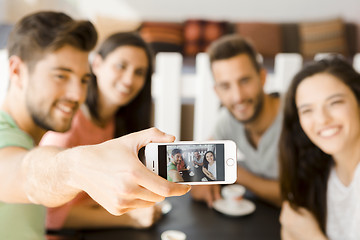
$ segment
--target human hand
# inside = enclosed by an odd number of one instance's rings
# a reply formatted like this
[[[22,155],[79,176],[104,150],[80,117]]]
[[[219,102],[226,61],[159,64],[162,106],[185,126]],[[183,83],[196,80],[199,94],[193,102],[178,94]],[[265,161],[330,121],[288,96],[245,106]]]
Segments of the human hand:
[[[206,202],[209,207],[212,208],[213,204],[213,202],[219,199],[221,199],[220,189],[220,185],[205,185],[201,186],[192,186],[192,190],[190,192],[194,200]]]
[[[296,211],[290,206],[289,202],[285,201],[282,206],[282,209],[280,217],[280,222],[282,226],[282,239],[285,240],[309,240],[307,239],[325,240],[327,239],[322,232],[318,223],[312,213],[306,209],[299,207]]]
[[[166,134],[154,128],[131,134],[96,145],[78,147],[64,151],[64,154],[69,154],[72,159],[68,161],[69,177],[68,185],[85,191],[97,202],[113,215],[120,215],[136,208],[144,208],[152,206],[157,202],[163,201],[165,197],[182,195],[189,191],[191,186],[172,183],[156,175],[146,168],[138,159],[138,150],[150,142],[174,142],[174,137]]]

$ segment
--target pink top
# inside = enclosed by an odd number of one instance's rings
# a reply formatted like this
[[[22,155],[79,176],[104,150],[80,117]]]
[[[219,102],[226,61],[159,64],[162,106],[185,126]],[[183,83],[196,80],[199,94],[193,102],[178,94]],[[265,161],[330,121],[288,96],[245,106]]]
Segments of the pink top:
[[[50,145],[67,148],[73,147],[81,145],[88,145],[97,144],[114,138],[115,124],[114,119],[107,124],[104,128],[99,127],[87,119],[84,115],[80,109],[74,117],[72,122],[72,126],[70,130],[64,133],[59,133],[50,131],[45,134],[41,140],[40,145]],[[71,201],[67,203],[62,206],[54,208],[48,208],[47,212],[46,227],[49,229],[58,229],[62,228],[65,222],[66,218],[69,213],[72,206],[84,201],[90,198],[84,191],[76,197]]]

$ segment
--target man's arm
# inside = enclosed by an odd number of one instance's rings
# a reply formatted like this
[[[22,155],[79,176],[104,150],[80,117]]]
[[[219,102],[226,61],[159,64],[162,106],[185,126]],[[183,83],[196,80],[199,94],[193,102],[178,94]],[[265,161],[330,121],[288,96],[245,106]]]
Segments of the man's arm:
[[[267,179],[257,176],[240,166],[238,166],[237,171],[237,179],[236,183],[237,183],[244,186],[256,195],[261,198],[270,203],[279,207],[281,206],[281,201],[280,186],[278,181],[276,180],[271,180]]]
[[[189,190],[189,186],[171,183],[151,172],[139,161],[137,155],[140,148],[151,142],[172,142],[175,138],[165,134],[156,129],[148,129],[96,145],[82,146],[64,150],[53,147],[39,147],[29,151],[16,147],[7,147],[0,150],[0,180],[1,184],[0,193],[0,200],[5,202],[26,203],[36,203],[51,207],[58,206],[72,199],[79,191],[83,190],[108,211],[116,216],[136,208],[151,206],[169,196],[183,195]]]

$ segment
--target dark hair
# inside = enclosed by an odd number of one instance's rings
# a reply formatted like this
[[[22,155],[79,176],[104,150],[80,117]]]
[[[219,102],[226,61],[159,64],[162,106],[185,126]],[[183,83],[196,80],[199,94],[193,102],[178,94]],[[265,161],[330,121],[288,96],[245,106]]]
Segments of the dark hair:
[[[104,59],[116,49],[122,46],[133,46],[141,48],[145,51],[148,61],[149,66],[146,74],[144,87],[132,101],[125,106],[120,107],[115,114],[115,130],[114,137],[119,137],[126,134],[145,129],[150,127],[151,105],[151,78],[153,71],[153,56],[149,47],[140,36],[140,35],[134,32],[123,32],[121,33],[116,33],[110,36],[102,43],[97,52]],[[89,109],[90,113],[95,119],[99,119],[98,106],[98,86],[96,77],[93,73],[93,77],[89,84],[87,97],[85,102]]]
[[[182,150],[177,148],[176,148],[172,150],[172,156],[174,156],[179,153],[182,154]]]
[[[44,11],[38,12],[26,16],[16,23],[10,34],[7,47],[9,55],[9,57],[15,55],[20,57],[28,66],[31,71],[36,62],[49,52],[58,50],[66,45],[69,45],[83,51],[89,52],[95,47],[97,40],[97,33],[92,23],[88,21],[80,21],[74,20],[66,14],[59,12]]]
[[[332,56],[316,62],[313,62],[302,69],[293,79],[286,94],[283,124],[279,145],[280,173],[280,181],[282,198],[289,201],[292,207],[304,207],[313,213],[322,230],[325,234],[327,213],[326,209],[327,205],[326,197],[327,193],[327,183],[330,171],[333,164],[332,156],[325,153],[312,142],[302,130],[295,101],[296,92],[299,85],[304,79],[319,73],[327,73],[336,77],[350,88],[355,95],[359,104],[360,101],[360,76],[347,61],[337,56]]]
[[[206,155],[209,153],[212,153],[214,158],[214,162],[215,160],[215,156],[213,152],[214,151],[208,151],[204,154],[203,161],[204,165],[203,165],[207,170],[208,168],[209,163],[206,159]]]
[[[236,34],[226,35],[215,41],[210,45],[207,51],[210,59],[210,63],[213,63],[214,61],[228,59],[236,56],[240,54],[245,54],[249,56],[253,65],[257,72],[260,72],[261,68],[262,68],[259,59],[258,61],[259,56],[252,45],[242,37]]]

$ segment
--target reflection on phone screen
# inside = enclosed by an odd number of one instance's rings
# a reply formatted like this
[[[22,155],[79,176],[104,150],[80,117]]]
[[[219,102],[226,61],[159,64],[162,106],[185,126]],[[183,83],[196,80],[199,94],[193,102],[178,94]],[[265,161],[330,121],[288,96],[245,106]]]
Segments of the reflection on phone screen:
[[[190,144],[188,145],[181,144],[177,145],[158,145],[159,175],[165,178],[169,181],[176,182],[195,182],[218,181],[224,181],[224,144]]]

